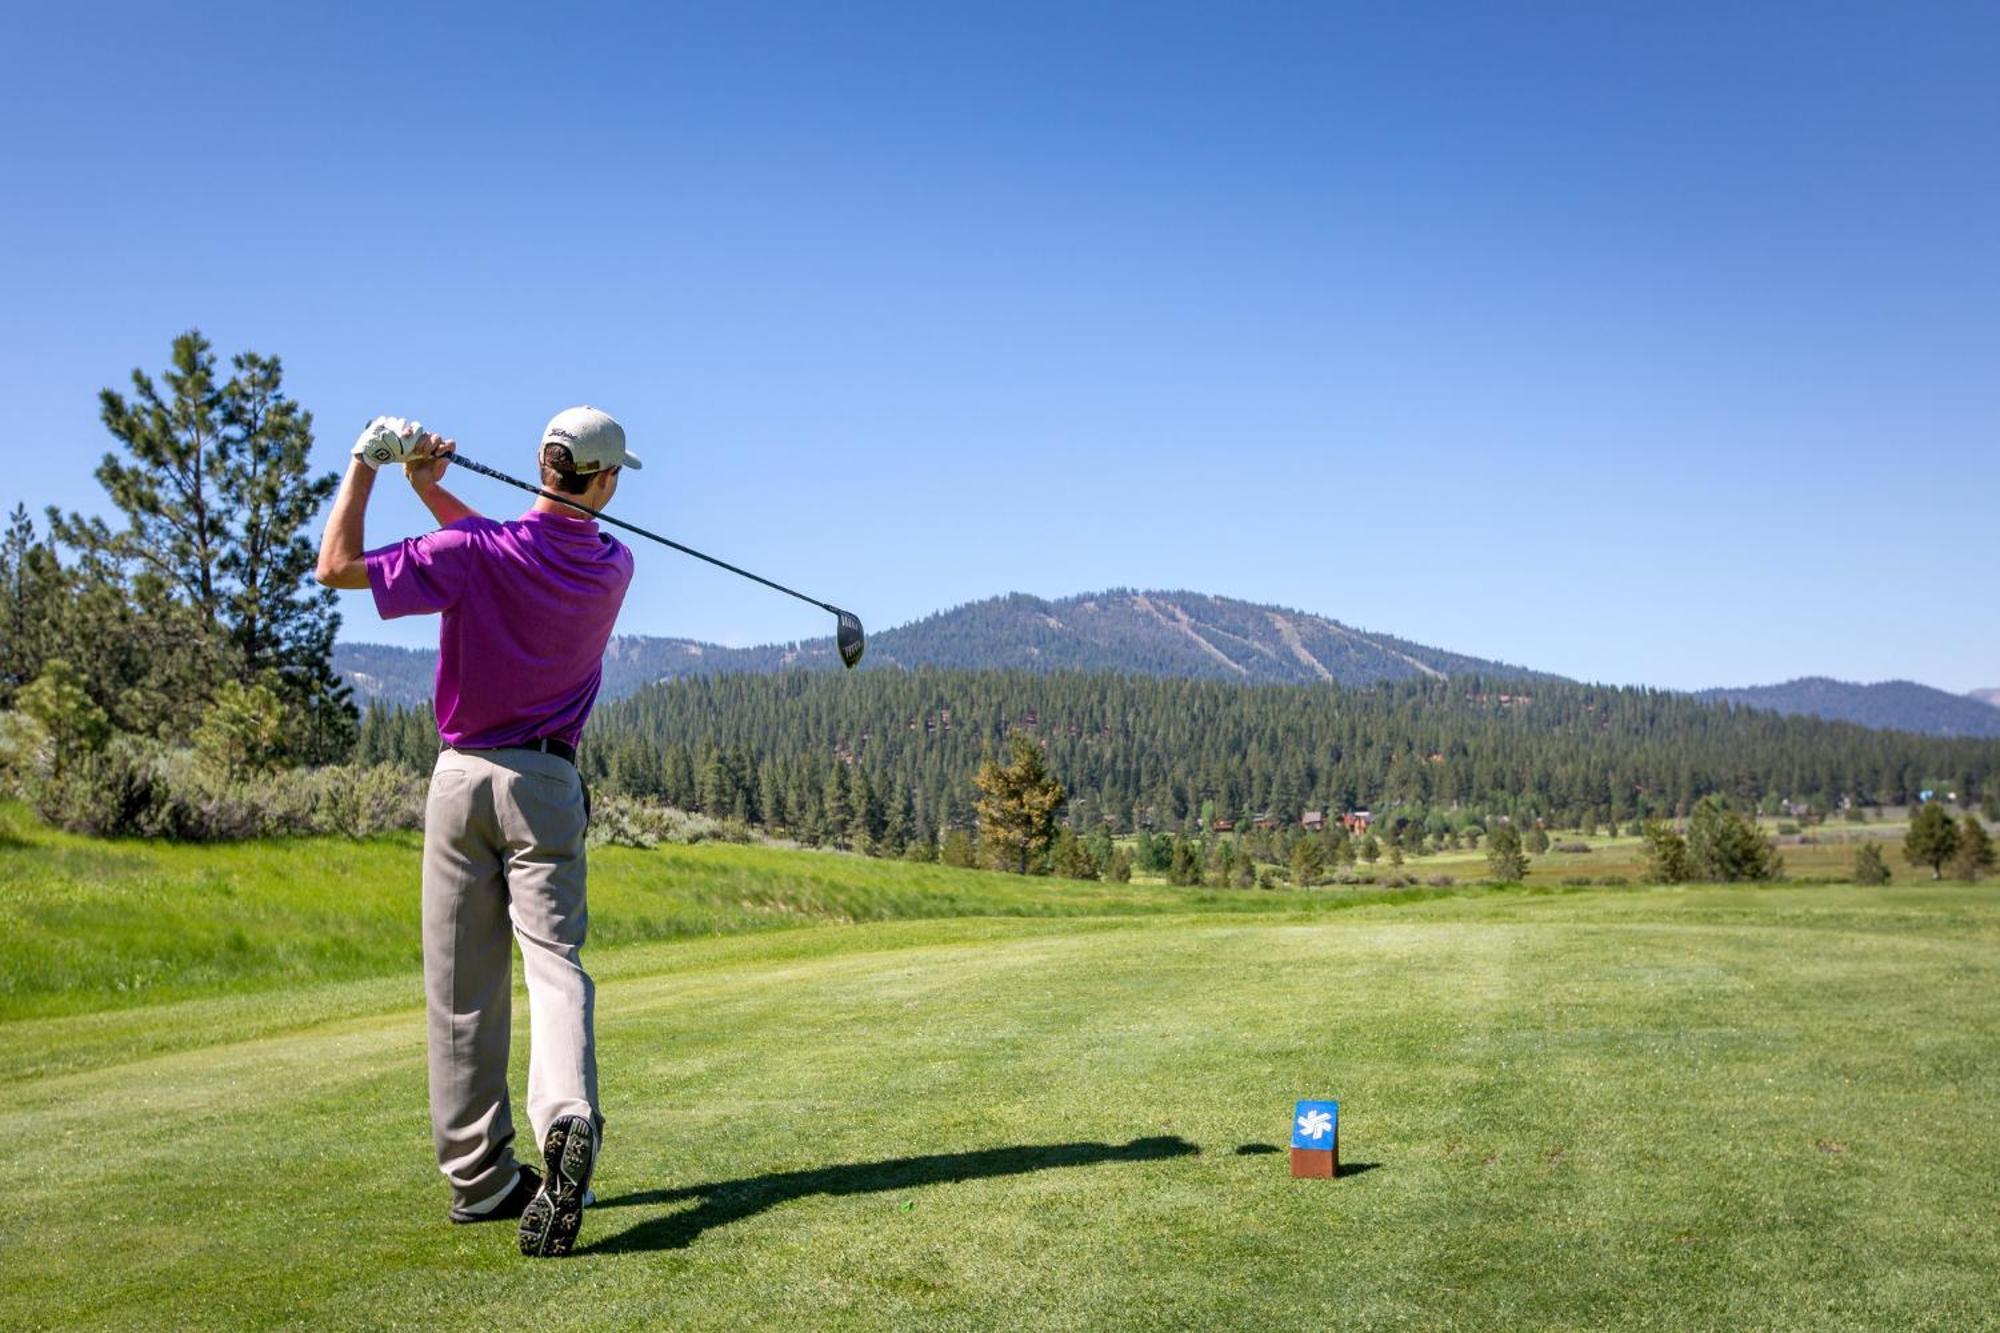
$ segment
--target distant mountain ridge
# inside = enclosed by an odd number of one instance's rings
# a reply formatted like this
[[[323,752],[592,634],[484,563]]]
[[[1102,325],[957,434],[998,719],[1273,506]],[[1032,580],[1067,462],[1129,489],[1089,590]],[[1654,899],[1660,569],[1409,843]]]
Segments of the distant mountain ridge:
[[[1969,697],[1994,707],[2000,707],[2000,688],[1986,688],[1984,689],[1975,689],[1967,693]]]
[[[1820,677],[1805,677],[1775,685],[1710,689],[1696,692],[1697,697],[1792,714],[1805,714],[1867,726],[1936,735],[1991,738],[2000,737],[2000,709],[1973,697],[1958,695],[1906,680],[1861,684]]]
[[[1193,593],[1116,589],[1051,601],[1019,593],[974,602],[871,635],[862,669],[928,666],[974,669],[1069,670],[1278,683],[1332,682],[1353,686],[1418,676],[1479,675],[1525,679],[1554,678],[1547,673],[1420,645],[1291,609]],[[652,681],[696,675],[839,667],[832,638],[733,649],[681,638],[616,636],[605,653],[604,699],[619,698]],[[436,654],[429,650],[342,643],[334,651],[334,667],[353,684],[358,701],[409,704],[428,701]]]
[[[1183,591],[1139,591],[1121,588],[1053,600],[1015,593],[963,605],[871,635],[863,669],[914,668],[1068,670],[1280,684],[1326,682],[1355,686],[1419,676],[1479,675],[1492,678],[1560,680],[1551,673],[1421,645],[1298,610]],[[1776,685],[1698,690],[1701,699],[1927,734],[2000,737],[2000,707],[1905,680],[1863,685],[1812,676]],[[838,670],[832,638],[733,649],[683,638],[616,636],[605,653],[602,699],[619,699],[654,681],[702,675],[794,669]],[[333,666],[354,685],[357,701],[408,705],[428,702],[436,663],[433,650],[339,643]]]

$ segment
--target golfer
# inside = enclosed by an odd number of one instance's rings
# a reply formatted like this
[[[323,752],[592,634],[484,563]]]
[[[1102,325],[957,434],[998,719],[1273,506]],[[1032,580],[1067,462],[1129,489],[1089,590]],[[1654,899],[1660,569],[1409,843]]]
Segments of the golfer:
[[[585,840],[589,801],[575,765],[576,746],[599,689],[602,655],[633,572],[633,554],[587,516],[545,497],[519,518],[505,523],[481,517],[440,485],[454,442],[385,416],[365,427],[328,519],[317,565],[318,581],[333,588],[370,588],[380,616],[441,615],[434,709],[442,745],[426,804],[422,891],[422,935],[428,1019],[429,1102],[437,1163],[451,1187],[453,1223],[520,1218],[520,1249],[527,1255],[565,1255],[578,1233],[602,1130],[593,1035],[594,987],[579,958],[587,926]],[[541,487],[598,510],[610,503],[623,467],[638,468],[618,422],[598,409],[577,406],[557,414],[541,435]],[[532,1026],[527,1114],[542,1148],[543,1174],[516,1161],[508,1082],[512,942],[523,957]],[[440,526],[435,532],[365,551],[362,520],[378,467],[397,461]]]

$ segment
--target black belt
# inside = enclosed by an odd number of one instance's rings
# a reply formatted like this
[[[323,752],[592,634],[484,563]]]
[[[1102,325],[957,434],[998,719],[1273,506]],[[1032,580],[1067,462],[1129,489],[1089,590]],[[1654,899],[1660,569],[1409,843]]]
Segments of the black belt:
[[[467,753],[481,753],[487,750],[508,749],[521,749],[548,753],[575,765],[577,752],[576,747],[555,737],[543,737],[513,745],[475,749],[453,745],[445,748]]]

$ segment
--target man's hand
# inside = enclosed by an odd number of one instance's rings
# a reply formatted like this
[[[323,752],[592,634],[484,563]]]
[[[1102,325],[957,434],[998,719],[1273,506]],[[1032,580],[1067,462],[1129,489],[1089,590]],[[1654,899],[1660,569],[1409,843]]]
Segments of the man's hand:
[[[406,461],[414,452],[418,441],[425,436],[420,424],[400,417],[377,416],[364,427],[351,452],[354,457],[377,469],[388,463]]]
[[[409,456],[404,461],[406,476],[420,497],[439,484],[449,464],[449,456],[456,448],[456,440],[439,437],[432,433],[419,433]]]
[[[431,434],[420,434],[412,454],[405,462],[405,471],[415,491],[441,527],[478,514],[439,484],[457,442]]]

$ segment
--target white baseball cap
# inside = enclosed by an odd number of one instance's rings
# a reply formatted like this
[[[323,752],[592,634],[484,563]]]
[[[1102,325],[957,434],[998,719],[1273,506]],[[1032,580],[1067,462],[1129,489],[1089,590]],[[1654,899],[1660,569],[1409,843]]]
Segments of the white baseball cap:
[[[641,468],[641,460],[626,450],[625,433],[620,423],[602,410],[588,406],[576,406],[560,412],[548,422],[541,439],[541,446],[560,445],[568,450],[576,473],[588,475],[612,467]]]

